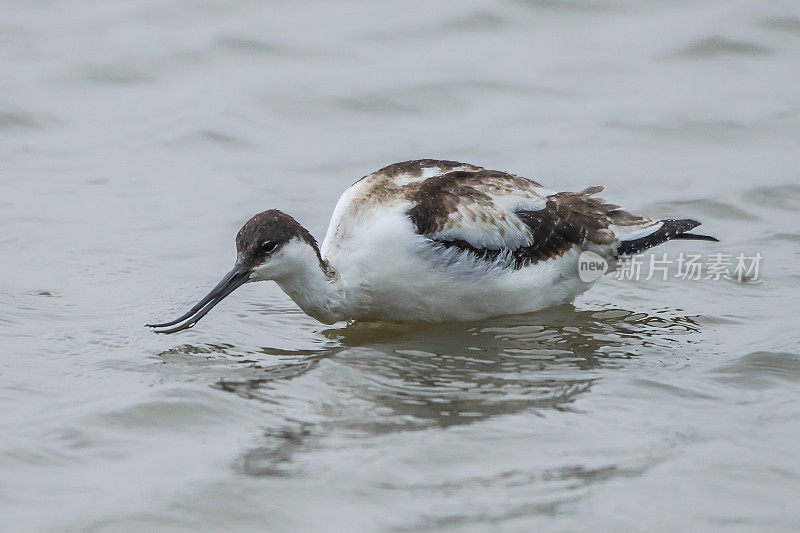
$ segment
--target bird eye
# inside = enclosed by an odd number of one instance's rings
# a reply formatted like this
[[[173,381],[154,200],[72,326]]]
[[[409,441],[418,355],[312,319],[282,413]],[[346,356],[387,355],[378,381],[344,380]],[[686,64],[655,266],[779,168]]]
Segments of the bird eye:
[[[262,246],[263,251],[267,253],[269,253],[275,250],[277,246],[277,243],[272,241],[266,241]]]

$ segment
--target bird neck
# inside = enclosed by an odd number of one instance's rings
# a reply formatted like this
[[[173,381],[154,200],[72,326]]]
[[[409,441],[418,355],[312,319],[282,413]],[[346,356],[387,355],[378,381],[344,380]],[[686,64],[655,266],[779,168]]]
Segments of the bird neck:
[[[335,268],[321,258],[317,244],[313,241],[290,251],[293,255],[292,268],[285,275],[274,278],[279,286],[305,313],[323,323],[331,324],[343,319],[342,313],[344,306],[344,284]]]

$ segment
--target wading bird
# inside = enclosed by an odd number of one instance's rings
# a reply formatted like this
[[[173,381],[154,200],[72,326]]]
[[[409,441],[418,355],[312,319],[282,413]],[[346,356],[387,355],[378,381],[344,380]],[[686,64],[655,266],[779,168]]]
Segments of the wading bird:
[[[689,219],[658,220],[634,215],[593,196],[604,188],[596,185],[577,192],[553,192],[526,178],[459,162],[424,159],[393,164],[362,178],[343,193],[334,210],[322,247],[297,220],[278,210],[263,211],[247,221],[236,236],[237,259],[234,267],[207,296],[181,317],[169,322],[148,325],[161,333],[174,333],[192,327],[226,296],[245,283],[272,279],[305,313],[325,324],[346,320],[412,322],[467,321],[503,315],[527,313],[573,300],[593,284],[580,279],[577,260],[583,251],[592,251],[613,265],[619,257],[643,251],[671,239],[717,240],[713,237],[688,233],[700,223]]]

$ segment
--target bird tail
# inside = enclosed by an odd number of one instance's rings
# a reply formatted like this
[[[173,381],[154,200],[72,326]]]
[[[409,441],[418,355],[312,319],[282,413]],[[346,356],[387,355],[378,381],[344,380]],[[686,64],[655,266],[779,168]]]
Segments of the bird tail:
[[[711,236],[691,233],[686,233],[702,223],[695,220],[689,219],[666,219],[660,221],[660,224],[652,225],[653,231],[643,234],[640,232],[626,237],[624,234],[619,236],[620,243],[616,252],[618,256],[635,254],[658,245],[671,239],[699,240],[717,242],[716,238]]]

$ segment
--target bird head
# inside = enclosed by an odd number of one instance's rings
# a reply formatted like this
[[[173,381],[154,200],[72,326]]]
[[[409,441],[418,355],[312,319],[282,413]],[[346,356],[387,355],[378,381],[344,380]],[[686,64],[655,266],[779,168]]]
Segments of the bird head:
[[[290,276],[296,271],[298,261],[306,261],[311,249],[316,255],[316,259],[321,261],[317,244],[309,232],[292,217],[278,210],[268,210],[254,216],[243,225],[236,237],[237,259],[234,266],[210,292],[185,314],[174,320],[164,323],[147,325],[159,333],[175,333],[192,327],[215,306],[244,283],[267,280],[278,280]]]

